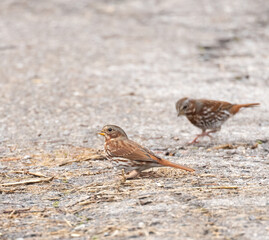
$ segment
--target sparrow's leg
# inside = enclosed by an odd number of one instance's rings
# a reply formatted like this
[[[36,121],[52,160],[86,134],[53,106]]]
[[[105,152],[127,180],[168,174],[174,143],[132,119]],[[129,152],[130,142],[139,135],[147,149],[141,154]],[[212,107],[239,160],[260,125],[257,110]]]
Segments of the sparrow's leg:
[[[221,130],[219,129],[221,128],[218,128],[207,132],[207,136],[212,137],[210,138],[214,138],[208,134],[213,133],[215,133]]]
[[[197,139],[200,137],[208,136],[209,138],[213,139],[213,138],[210,134],[210,133],[214,133],[220,130],[220,128],[219,128],[206,132],[206,130],[202,130],[202,133],[196,136],[196,137],[193,141],[189,143],[190,145],[193,144],[198,143]]]
[[[217,133],[216,132],[220,131],[221,127],[214,129],[205,133],[207,134],[204,136],[207,136],[211,138],[212,139],[214,138],[209,134],[213,133]]]
[[[207,136],[211,138],[211,139],[214,138],[210,135],[208,134],[213,133],[214,133],[218,131],[219,130],[211,130],[213,131],[208,131],[205,136]]]
[[[140,173],[136,170],[132,170],[132,171],[126,174],[125,177],[127,179],[132,179],[138,176],[139,174]]]
[[[122,177],[121,182],[125,182],[126,180],[126,178],[125,173],[123,168],[121,173]]]
[[[193,141],[187,144],[189,145],[193,144],[198,143],[197,139],[201,137],[207,136],[211,138],[213,137],[208,134],[211,132],[206,132],[206,130],[202,130],[202,133],[197,135]]]
[[[189,145],[191,145],[199,142],[196,140],[201,136],[199,135],[198,135],[194,138],[195,139],[187,144]]]

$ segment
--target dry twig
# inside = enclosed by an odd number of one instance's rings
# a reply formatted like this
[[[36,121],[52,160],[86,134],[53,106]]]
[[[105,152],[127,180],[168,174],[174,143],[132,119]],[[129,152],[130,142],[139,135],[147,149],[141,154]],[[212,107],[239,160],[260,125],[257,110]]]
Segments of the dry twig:
[[[27,174],[39,177],[48,178],[48,176],[42,175],[44,174],[37,172],[37,173],[26,171],[28,170],[23,170],[25,171],[13,171],[12,173]]]
[[[30,184],[43,182],[47,182],[51,181],[54,177],[49,177],[51,178],[45,178],[33,179],[29,179],[24,181],[11,183],[4,183],[0,185],[2,186],[12,186],[19,185]]]
[[[83,159],[77,159],[73,160],[60,163],[59,166],[64,166],[68,164],[74,163],[75,162],[79,162],[93,160],[101,160],[105,159],[105,156],[99,154],[95,154],[91,156]]]

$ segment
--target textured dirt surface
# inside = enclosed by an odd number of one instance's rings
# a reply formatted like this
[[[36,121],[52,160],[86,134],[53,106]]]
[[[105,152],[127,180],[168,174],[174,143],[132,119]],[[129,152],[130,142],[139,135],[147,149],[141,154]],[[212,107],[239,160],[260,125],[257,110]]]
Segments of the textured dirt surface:
[[[0,238],[5,239],[217,239],[269,240],[269,183],[268,179],[269,149],[269,44],[269,2],[258,0],[219,1],[209,0],[198,1],[188,0],[144,1],[140,0],[94,1],[49,0],[45,1],[23,0],[1,0],[0,5],[0,95],[0,154]],[[105,124],[115,124],[121,126],[131,138],[170,160],[196,169],[196,174],[189,174],[173,169],[155,169],[135,180],[123,182],[119,180],[119,175],[102,156],[103,139],[95,133]],[[194,147],[186,145],[200,130],[191,125],[185,118],[176,118],[175,101],[184,96],[224,100],[236,103],[260,102],[261,106],[254,109],[246,109],[227,122],[211,142],[207,137]]]

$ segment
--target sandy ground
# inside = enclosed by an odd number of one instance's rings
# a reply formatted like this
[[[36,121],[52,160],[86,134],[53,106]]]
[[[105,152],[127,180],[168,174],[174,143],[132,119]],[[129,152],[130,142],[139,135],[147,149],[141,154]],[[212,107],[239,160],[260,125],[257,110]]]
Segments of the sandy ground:
[[[0,239],[170,239],[248,239],[262,240],[269,239],[269,189],[268,185],[269,141],[269,2],[258,0],[168,0],[164,1],[150,0],[73,1],[69,0],[1,0],[0,5],[0,92],[1,96],[0,113]],[[172,169],[155,169],[135,180],[123,182],[119,181],[119,173],[112,168],[110,163],[102,158],[103,138],[95,133],[106,124],[115,124],[121,126],[131,138],[170,160],[196,169],[195,175]],[[261,106],[254,109],[246,109],[225,124],[213,141],[205,138],[196,146],[186,145],[200,130],[191,125],[185,118],[176,118],[175,101],[184,96],[224,100],[236,103],[260,102]]]

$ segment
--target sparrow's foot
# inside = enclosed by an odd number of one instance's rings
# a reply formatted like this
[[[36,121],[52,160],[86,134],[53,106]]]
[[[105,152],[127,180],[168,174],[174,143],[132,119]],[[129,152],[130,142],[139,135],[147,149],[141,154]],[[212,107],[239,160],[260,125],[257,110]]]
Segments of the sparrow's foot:
[[[133,170],[124,176],[126,177],[124,178],[128,179],[132,179],[138,176],[139,174],[140,173],[136,170]]]
[[[197,135],[193,141],[188,143],[188,145],[190,145],[194,144],[199,143],[197,140],[198,138],[207,136],[212,139],[214,138],[209,134],[212,133],[217,132],[214,130],[211,131],[207,132],[202,132],[202,133]]]

